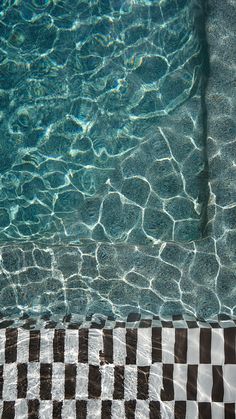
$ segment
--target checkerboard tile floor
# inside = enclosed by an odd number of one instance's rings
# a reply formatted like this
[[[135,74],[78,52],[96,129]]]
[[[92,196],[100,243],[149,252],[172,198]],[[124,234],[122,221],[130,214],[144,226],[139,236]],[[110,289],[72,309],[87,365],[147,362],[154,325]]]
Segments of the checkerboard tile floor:
[[[17,418],[49,418],[58,419],[62,418],[141,419],[149,418],[154,419],[222,419],[235,419],[236,387],[236,325],[234,319],[220,318],[210,323],[194,319],[180,317],[165,321],[158,318],[143,319],[133,317],[124,322],[106,319],[101,322],[95,322],[91,319],[81,324],[70,322],[53,328],[46,325],[40,328],[34,327],[29,330],[25,326],[0,328],[0,407],[1,417],[5,419]]]

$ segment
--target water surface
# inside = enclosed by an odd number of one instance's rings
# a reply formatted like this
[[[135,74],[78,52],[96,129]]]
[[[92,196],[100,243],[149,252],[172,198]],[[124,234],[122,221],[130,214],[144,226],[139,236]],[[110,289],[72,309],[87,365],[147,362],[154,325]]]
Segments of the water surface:
[[[61,1],[24,0],[5,2],[1,8],[0,45],[0,101],[1,105],[0,180],[0,242],[39,241],[50,244],[67,243],[82,243],[83,239],[144,245],[159,241],[188,241],[202,237],[205,225],[205,210],[207,198],[207,181],[205,147],[203,98],[204,92],[203,73],[204,51],[200,26],[201,2],[177,0],[119,0]]]

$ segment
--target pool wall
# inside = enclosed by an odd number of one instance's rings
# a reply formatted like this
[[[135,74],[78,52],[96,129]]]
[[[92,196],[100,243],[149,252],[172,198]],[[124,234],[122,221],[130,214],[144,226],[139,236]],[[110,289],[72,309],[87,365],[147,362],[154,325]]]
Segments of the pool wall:
[[[71,313],[80,316],[95,314],[112,315],[125,318],[131,312],[139,312],[144,315],[158,314],[165,317],[175,314],[191,313],[201,318],[209,319],[220,313],[235,314],[236,281],[236,254],[235,250],[236,236],[235,228],[236,176],[234,158],[236,109],[234,100],[235,88],[235,3],[227,0],[227,8],[219,2],[211,0],[209,4],[209,10],[206,25],[210,62],[210,71],[206,94],[207,124],[207,153],[209,164],[209,177],[210,199],[208,209],[208,238],[187,243],[162,242],[151,246],[113,244],[87,241],[81,246],[61,246],[37,245],[32,243],[1,246],[1,285],[0,304],[3,317],[16,318],[23,314],[37,317],[42,314],[60,319]]]

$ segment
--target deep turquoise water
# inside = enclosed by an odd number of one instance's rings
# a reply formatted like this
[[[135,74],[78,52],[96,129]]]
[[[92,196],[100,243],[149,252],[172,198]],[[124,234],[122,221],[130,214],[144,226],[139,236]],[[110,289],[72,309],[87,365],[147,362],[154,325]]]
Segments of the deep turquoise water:
[[[1,55],[0,72],[1,130],[0,155],[1,189],[0,196],[0,242],[37,241],[49,244],[68,243],[81,243],[84,239],[144,245],[158,241],[189,241],[203,237],[206,219],[207,177],[205,156],[204,113],[202,106],[204,49],[197,15],[201,13],[200,2],[178,0],[141,0],[55,1],[6,1],[1,7],[0,46]]]
[[[222,310],[233,313],[235,297],[233,289],[234,276],[224,272],[220,258],[225,241],[219,222],[212,233],[209,228],[215,216],[215,194],[211,192],[208,210],[207,114],[205,100],[208,54],[205,35],[204,2],[195,0],[118,0],[62,1],[19,0],[2,2],[0,8],[0,175],[0,240],[1,244],[0,305],[4,314],[16,316],[24,312],[34,315],[51,312],[60,316],[70,312],[83,315],[97,313],[125,316],[131,311],[169,315],[187,311],[206,318]]]

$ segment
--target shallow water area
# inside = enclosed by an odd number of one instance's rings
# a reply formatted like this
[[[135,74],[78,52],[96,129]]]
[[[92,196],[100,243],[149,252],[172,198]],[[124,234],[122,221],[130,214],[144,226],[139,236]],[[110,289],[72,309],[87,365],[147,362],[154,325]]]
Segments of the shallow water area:
[[[235,419],[236,335],[236,222],[235,126],[235,71],[236,3],[232,0],[74,0],[2,0],[0,7],[0,417],[10,419],[21,419],[29,417],[56,418],[121,418],[202,419]]]

